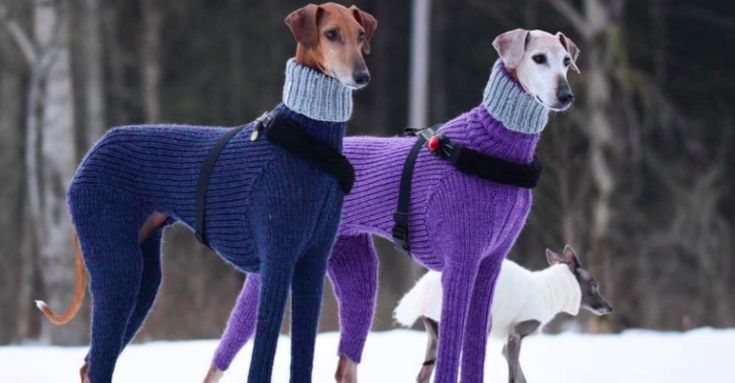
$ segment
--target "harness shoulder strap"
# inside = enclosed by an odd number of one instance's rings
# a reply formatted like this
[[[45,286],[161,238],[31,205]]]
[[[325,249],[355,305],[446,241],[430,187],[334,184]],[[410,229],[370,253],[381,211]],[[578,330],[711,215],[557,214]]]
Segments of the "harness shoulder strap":
[[[410,252],[409,233],[409,214],[412,184],[412,179],[418,155],[421,149],[426,141],[423,135],[419,135],[416,142],[409,152],[404,163],[401,176],[397,208],[393,216],[395,224],[392,230],[392,235],[394,244],[407,252]]]
[[[209,181],[212,172],[219,156],[230,140],[247,126],[243,125],[230,130],[224,135],[220,139],[208,154],[202,165],[197,182],[195,207],[196,219],[195,235],[199,242],[210,248],[206,237],[205,226],[206,199]]]
[[[251,140],[256,140],[260,131],[264,130],[269,141],[292,154],[312,162],[331,176],[337,179],[344,194],[348,194],[354,185],[355,177],[354,169],[348,159],[337,150],[307,134],[297,127],[292,126],[288,121],[271,112],[265,113],[254,122],[255,126]],[[228,131],[215,145],[210,151],[202,165],[197,182],[195,208],[196,217],[195,230],[195,237],[205,246],[210,247],[206,234],[206,200],[210,177],[220,155],[230,140],[248,125],[243,125]]]
[[[422,147],[426,144],[429,151],[433,154],[451,162],[456,169],[463,173],[502,184],[525,188],[535,188],[542,170],[541,162],[535,157],[531,164],[518,163],[485,154],[453,143],[448,137],[437,134],[435,129],[438,125],[432,127],[419,130],[408,129],[406,133],[417,135],[417,140],[405,160],[401,176],[398,200],[398,205],[393,217],[395,223],[392,231],[392,235],[394,244],[407,252],[410,252],[409,237],[409,214],[412,179],[417,158]]]

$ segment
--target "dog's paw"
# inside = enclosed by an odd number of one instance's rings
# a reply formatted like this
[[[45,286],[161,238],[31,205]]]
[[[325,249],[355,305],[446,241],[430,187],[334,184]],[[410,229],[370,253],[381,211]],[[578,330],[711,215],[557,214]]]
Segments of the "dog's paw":
[[[210,366],[209,370],[204,380],[204,383],[217,383],[222,377],[224,373],[224,371],[219,370],[217,366],[213,363]]]
[[[357,364],[345,356],[341,356],[339,361],[337,370],[335,374],[335,379],[337,383],[357,383]]]

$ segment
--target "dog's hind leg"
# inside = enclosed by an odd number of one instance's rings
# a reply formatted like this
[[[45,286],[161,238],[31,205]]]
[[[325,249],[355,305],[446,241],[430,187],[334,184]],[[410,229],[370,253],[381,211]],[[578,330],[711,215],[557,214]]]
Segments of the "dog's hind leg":
[[[473,288],[467,323],[465,327],[465,334],[462,350],[462,380],[470,382],[482,382],[483,378],[487,339],[490,320],[490,307],[494,293],[495,284],[501,268],[503,256],[488,256],[481,261],[480,268]]]
[[[503,354],[507,360],[509,372],[509,383],[526,383],[525,377],[521,368],[519,359],[522,340],[527,336],[535,332],[540,327],[541,322],[534,320],[528,320],[515,325],[510,334],[507,343],[503,349]]]
[[[89,189],[69,191],[69,204],[75,227],[79,237],[83,255],[90,279],[89,287],[92,298],[92,317],[91,344],[87,375],[93,383],[105,383],[111,381],[116,361],[124,345],[124,338],[128,323],[136,303],[143,267],[142,253],[138,241],[138,228],[145,221],[145,216],[140,210],[140,203],[124,194],[87,188]]]
[[[335,244],[328,266],[328,274],[332,282],[335,295],[339,305],[340,331],[340,341],[338,354],[341,358],[340,366],[347,367],[360,362],[365,342],[371,328],[376,303],[377,291],[378,260],[371,237],[368,233],[352,236],[340,236]],[[341,383],[355,382],[356,377],[350,377],[350,371],[343,371],[337,370],[336,377],[337,381]],[[350,361],[342,361],[346,357]]]
[[[478,270],[478,263],[467,259],[461,260],[449,259],[442,274],[443,300],[441,318],[441,325],[439,335],[439,347],[435,383],[456,383],[458,375],[462,341],[465,335],[464,329],[467,316],[471,290],[474,284]]]
[[[326,265],[332,240],[326,245],[306,253],[296,264],[292,286],[291,367],[291,383],[303,382],[307,383],[312,381],[312,371],[315,343],[318,326]]]
[[[148,238],[140,244],[143,260],[143,268],[140,286],[136,300],[136,304],[127,327],[123,340],[123,347],[129,343],[135,335],[147,316],[155,300],[161,281],[161,238],[163,228],[159,228],[150,234]],[[89,363],[89,353],[85,358],[85,362]],[[84,365],[88,368],[88,364]]]
[[[162,280],[161,261],[161,243],[163,228],[158,228],[147,237],[140,245],[143,258],[143,270],[135,308],[129,321],[123,343],[123,347],[131,341],[144,322],[152,307],[156,298]]]
[[[436,363],[436,359],[438,343],[439,324],[434,320],[427,317],[422,317],[422,321],[428,336],[427,347],[425,356],[425,360],[419,373],[416,379],[417,383],[428,383],[430,382],[434,367]]]
[[[279,262],[266,258],[261,265],[261,286],[259,302],[256,333],[248,378],[248,383],[269,383],[271,379],[273,364],[280,330],[283,319],[285,308],[294,268],[292,264],[285,259]]]

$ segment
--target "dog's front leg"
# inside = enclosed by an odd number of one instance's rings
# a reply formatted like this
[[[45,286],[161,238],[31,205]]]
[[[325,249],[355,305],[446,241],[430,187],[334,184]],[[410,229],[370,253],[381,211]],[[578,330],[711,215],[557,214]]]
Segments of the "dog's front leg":
[[[517,324],[516,324],[512,330],[507,345],[507,353],[505,348],[504,351],[507,360],[509,369],[509,383],[527,383],[521,367],[519,358],[521,349],[521,343],[525,337],[535,332],[540,327],[541,322],[534,320],[528,320]]]
[[[204,383],[217,383],[221,378],[224,371],[228,369],[235,356],[252,336],[255,330],[259,300],[260,288],[260,275],[256,273],[249,273],[228,320],[227,325],[214,356],[209,370],[205,378]]]
[[[483,382],[484,364],[486,352],[487,335],[489,330],[490,314],[490,308],[497,278],[505,254],[501,252],[498,256],[490,255],[483,258],[473,287],[465,333],[462,351],[462,381],[471,382]]]
[[[308,383],[312,381],[312,370],[316,337],[317,333],[326,266],[332,242],[331,237],[327,243],[307,252],[297,263],[294,272],[292,288],[291,343],[291,383]]]
[[[288,259],[296,259],[296,256],[290,255],[281,257],[280,262],[267,258],[262,261],[261,272],[261,288],[259,300],[256,332],[248,378],[248,383],[266,383],[271,381],[272,371],[278,339],[294,269],[293,265],[288,263]],[[292,248],[286,244],[285,249]],[[277,252],[270,251],[269,255]]]
[[[363,348],[371,327],[376,303],[377,289],[378,259],[370,235],[366,234],[352,236],[339,236],[335,245],[329,263],[328,271],[339,306],[340,332],[340,341],[338,353],[340,360],[335,378],[338,383],[357,383],[357,365],[361,360]]]
[[[461,350],[471,291],[478,271],[479,263],[470,259],[453,259],[449,258],[442,274],[443,297],[439,346],[435,383],[456,383],[458,375]]]
[[[520,369],[519,366],[519,358],[521,342],[521,337],[516,332],[512,332],[509,336],[506,344],[504,348],[504,352],[508,365],[508,375],[509,383],[520,383],[526,379],[520,379],[519,374]]]

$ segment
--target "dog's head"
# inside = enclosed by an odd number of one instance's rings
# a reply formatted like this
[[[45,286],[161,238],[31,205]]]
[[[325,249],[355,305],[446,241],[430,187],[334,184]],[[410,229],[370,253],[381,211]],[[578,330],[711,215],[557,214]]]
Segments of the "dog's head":
[[[610,314],[613,310],[612,306],[605,298],[602,294],[599,283],[587,270],[583,268],[575,251],[571,246],[566,245],[561,255],[549,249],[546,250],[546,256],[550,265],[561,264],[567,265],[579,284],[581,291],[581,307],[582,307],[599,316]]]
[[[349,88],[358,89],[367,85],[371,79],[363,56],[370,53],[370,41],[377,27],[377,20],[371,15],[361,10],[354,5],[349,8],[333,3],[326,3],[321,5],[310,4],[293,12],[285,18],[285,22],[291,30],[298,43],[296,59],[300,64],[308,66],[318,70],[329,76],[333,77]]]
[[[526,92],[534,96],[536,100],[551,110],[562,111],[568,109],[574,100],[574,96],[567,80],[567,73],[570,68],[579,73],[576,61],[580,52],[573,41],[560,32],[555,35],[539,30],[530,31],[522,29],[516,29],[497,36],[492,45],[496,49],[509,73],[517,79]]]

